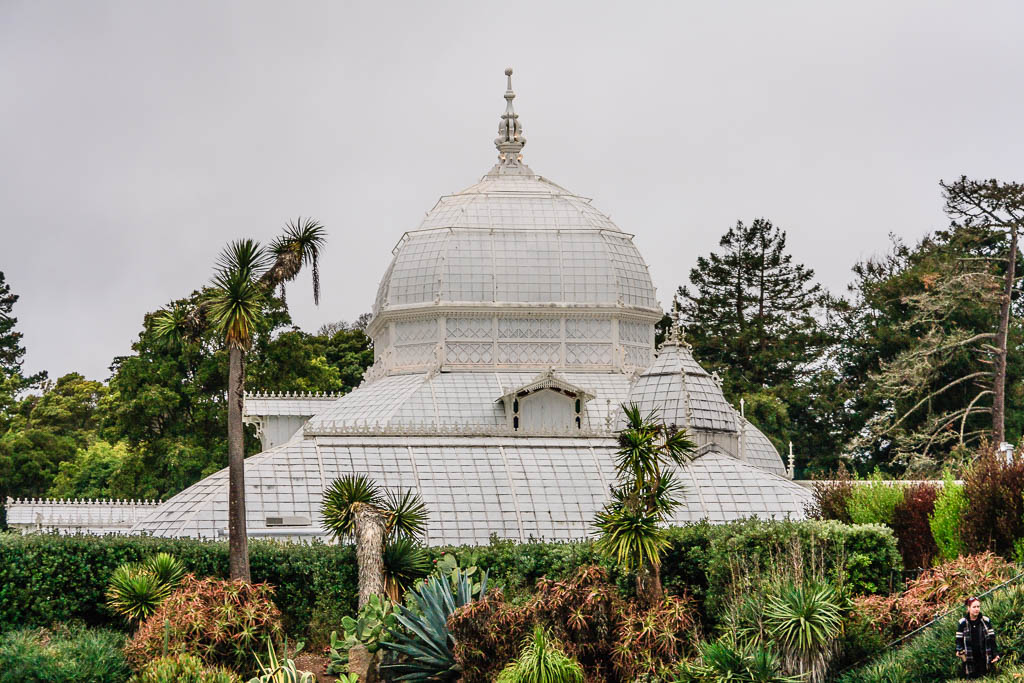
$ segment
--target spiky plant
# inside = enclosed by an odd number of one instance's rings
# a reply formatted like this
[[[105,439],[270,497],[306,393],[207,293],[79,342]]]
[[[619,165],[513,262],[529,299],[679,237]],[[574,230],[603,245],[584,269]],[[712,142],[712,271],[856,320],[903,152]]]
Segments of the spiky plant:
[[[295,278],[304,264],[312,264],[314,271],[314,301],[319,303],[319,280],[318,257],[326,242],[324,228],[314,221],[300,219],[299,223],[288,223],[282,236],[272,242],[269,250],[255,240],[245,239],[231,242],[218,258],[211,286],[199,307],[194,311],[164,310],[153,321],[157,337],[169,342],[198,339],[206,329],[216,329],[228,350],[229,374],[227,398],[228,409],[229,523],[229,569],[230,577],[250,581],[247,534],[245,524],[244,476],[244,433],[242,410],[245,374],[245,358],[263,321],[263,311],[267,300],[279,286]]]
[[[426,508],[420,495],[410,490],[398,493],[389,490],[384,493],[373,480],[363,474],[351,474],[335,480],[324,491],[321,508],[324,524],[336,538],[355,538],[360,570],[360,607],[377,588],[377,574],[374,568],[379,562],[383,563],[382,587],[392,599],[398,601],[412,581],[425,575],[420,568],[426,559],[422,552],[414,553],[414,540],[424,533],[428,516]],[[374,525],[379,521],[383,524],[379,537],[376,529],[359,529],[359,518]],[[393,545],[400,540],[408,541],[399,545]],[[371,540],[374,547],[366,547]],[[371,585],[364,583],[363,576]],[[380,540],[379,551],[376,540]]]
[[[578,662],[561,651],[558,645],[542,627],[536,626],[531,636],[524,639],[520,656],[503,669],[496,680],[499,683],[582,683],[584,679],[582,666]]]
[[[843,630],[843,609],[844,601],[835,588],[825,583],[788,581],[766,597],[764,611],[764,625],[791,670],[802,675],[807,675],[812,682],[823,680],[836,640]]]
[[[141,622],[154,613],[171,592],[171,588],[145,567],[133,564],[123,564],[113,571],[106,595],[108,606],[115,612],[126,618],[131,623]]]
[[[654,606],[661,599],[663,592],[660,579],[661,557],[669,543],[664,524],[681,504],[682,487],[668,467],[684,465],[695,447],[684,431],[667,427],[653,411],[644,416],[637,404],[622,405],[626,425],[619,435],[619,449],[614,460],[619,484],[612,487],[611,499],[596,516],[597,549],[627,571],[636,571],[637,593],[643,603]]]
[[[144,564],[145,569],[151,573],[161,582],[167,585],[172,590],[181,582],[185,575],[185,567],[179,560],[169,553],[161,552],[149,558]]]
[[[366,504],[378,507],[382,506],[384,499],[377,484],[368,476],[361,474],[351,474],[332,481],[328,487],[324,490],[321,507],[325,527],[337,538],[349,538],[355,533],[355,519],[353,506],[357,504]]]
[[[388,537],[419,538],[423,536],[429,516],[426,506],[420,495],[409,489],[399,493],[388,490],[385,494],[385,501],[383,506],[389,514],[387,529]]]
[[[390,599],[394,602],[399,602],[403,594],[414,586],[416,582],[431,574],[432,566],[430,558],[426,551],[413,540],[405,537],[399,537],[386,544],[383,553],[383,568],[385,587],[385,591]]]
[[[701,645],[699,658],[692,662],[685,662],[681,665],[677,681],[691,681],[695,683],[718,683],[722,681],[728,681],[736,683],[798,683],[804,679],[800,676],[788,676],[782,673],[780,664],[775,654],[769,650],[753,644],[741,644],[727,638],[711,642],[706,642]]]
[[[381,667],[396,680],[409,681],[455,681],[462,675],[453,653],[454,640],[447,626],[447,620],[456,609],[473,601],[473,583],[466,575],[456,571],[453,583],[442,577],[432,576],[414,590],[412,594],[417,609],[413,610],[399,605],[396,619],[403,629],[391,633],[393,639],[380,643],[383,648],[393,653],[398,660]],[[483,576],[480,597],[486,592],[487,573]]]

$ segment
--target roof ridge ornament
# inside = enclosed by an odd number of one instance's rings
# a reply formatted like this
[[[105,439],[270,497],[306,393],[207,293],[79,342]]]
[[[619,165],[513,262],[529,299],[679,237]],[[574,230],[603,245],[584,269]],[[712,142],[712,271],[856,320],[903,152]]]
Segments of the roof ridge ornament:
[[[499,153],[499,166],[506,167],[520,167],[522,160],[521,152],[526,143],[518,115],[514,110],[513,102],[515,94],[512,88],[511,76],[513,72],[512,68],[505,68],[505,74],[507,78],[507,89],[504,96],[507,103],[505,112],[502,114],[498,129],[498,136],[495,140],[495,145]]]

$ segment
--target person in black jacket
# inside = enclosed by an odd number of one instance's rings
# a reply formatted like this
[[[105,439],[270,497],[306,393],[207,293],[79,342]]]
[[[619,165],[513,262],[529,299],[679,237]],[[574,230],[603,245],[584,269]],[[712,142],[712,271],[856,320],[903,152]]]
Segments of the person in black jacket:
[[[979,598],[971,597],[965,602],[966,616],[959,621],[956,636],[956,654],[963,663],[965,678],[981,678],[992,670],[992,665],[999,661],[995,632],[988,617],[981,614],[981,606]]]

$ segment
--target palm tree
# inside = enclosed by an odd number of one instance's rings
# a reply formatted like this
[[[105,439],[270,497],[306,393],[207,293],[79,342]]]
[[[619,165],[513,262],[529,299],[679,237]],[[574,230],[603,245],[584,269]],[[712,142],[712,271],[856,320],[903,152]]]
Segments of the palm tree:
[[[676,480],[674,471],[665,469],[670,465],[682,466],[696,446],[683,431],[666,426],[653,411],[645,416],[635,403],[621,406],[627,423],[619,433],[619,444],[615,464],[619,483],[611,488],[611,499],[598,514],[595,523],[598,532],[597,549],[628,571],[636,571],[637,595],[645,604],[654,605],[664,596],[660,578],[661,556],[669,545],[668,535],[663,526],[681,504],[682,485]]]
[[[218,259],[212,286],[200,305],[185,314],[179,310],[164,310],[155,318],[154,327],[157,337],[195,339],[212,327],[222,339],[229,352],[228,415],[229,506],[229,569],[231,578],[250,581],[244,493],[244,429],[242,419],[246,354],[251,348],[257,331],[262,323],[264,306],[278,288],[283,296],[285,283],[295,279],[304,264],[312,264],[314,302],[319,303],[319,255],[326,242],[325,227],[313,220],[300,218],[287,224],[283,233],[267,247],[252,239],[238,240],[228,245]]]

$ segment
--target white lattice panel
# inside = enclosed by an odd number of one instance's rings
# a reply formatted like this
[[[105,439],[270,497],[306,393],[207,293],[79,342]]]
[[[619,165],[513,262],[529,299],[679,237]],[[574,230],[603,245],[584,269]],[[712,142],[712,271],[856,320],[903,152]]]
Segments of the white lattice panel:
[[[451,342],[446,345],[446,362],[457,364],[470,364],[491,363],[493,355],[493,345],[489,342],[483,343]]]
[[[579,318],[568,318],[566,321],[566,338],[571,339],[598,340],[608,341],[611,337],[611,320]]]
[[[625,364],[637,367],[648,367],[651,363],[651,349],[648,347],[634,346],[624,346],[625,356]]]
[[[560,343],[527,343],[499,342],[498,347],[498,353],[499,363],[508,364],[554,364],[560,362]]]
[[[639,323],[627,321],[619,321],[619,340],[621,343],[642,345],[651,345],[653,342],[653,326],[649,324]]]
[[[435,318],[409,321],[395,322],[395,344],[399,345],[420,343],[428,340],[432,341],[437,339],[438,323]]]
[[[568,365],[608,365],[612,363],[612,345],[608,344],[599,344],[573,343],[571,344],[566,344],[566,361]]]
[[[543,318],[498,318],[498,334],[500,338],[523,339],[556,339],[560,337],[561,331],[561,324],[559,319]]]
[[[427,343],[425,344],[415,344],[404,346],[396,347],[394,352],[395,364],[399,366],[416,365],[420,365],[434,363],[436,343]]]
[[[448,317],[446,320],[446,328],[447,338],[452,339],[491,339],[493,330],[492,322],[491,318],[455,317]]]

